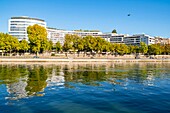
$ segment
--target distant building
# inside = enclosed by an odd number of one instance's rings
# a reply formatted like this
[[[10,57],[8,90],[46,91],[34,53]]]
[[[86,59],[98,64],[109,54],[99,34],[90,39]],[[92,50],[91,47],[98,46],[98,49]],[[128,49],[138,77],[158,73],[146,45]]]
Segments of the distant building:
[[[47,27],[47,31],[48,35],[47,38],[53,42],[53,44],[58,43],[56,42],[60,42],[61,46],[62,45],[64,44],[65,36],[66,32],[63,30],[61,30],[54,28]]]
[[[107,41],[109,41],[111,35],[109,34],[104,34],[101,32],[97,30],[75,30],[71,33],[77,35],[81,37],[91,36],[94,37],[99,37],[103,38]]]
[[[124,37],[127,35],[120,34],[116,34],[112,33],[109,41],[112,43],[124,43]]]
[[[139,46],[141,41],[142,42],[143,42],[147,44],[148,45],[155,44],[155,40],[154,37],[152,37],[148,35],[143,34],[140,34],[136,35],[128,36],[124,37],[124,43],[127,45],[135,45]]]
[[[91,30],[93,31],[83,30],[75,30],[74,29],[73,34],[77,35],[81,37],[92,36],[102,35],[103,33],[99,31]]]
[[[18,38],[19,41],[24,39],[28,40],[27,27],[31,25],[37,24],[42,26],[46,28],[46,22],[44,20],[40,19],[27,17],[26,16],[23,16],[19,17],[11,17],[11,19],[9,19],[8,24],[8,30],[9,34],[13,36]]]
[[[170,44],[170,38],[165,38],[159,37],[155,37],[155,44],[162,44],[160,45]]]

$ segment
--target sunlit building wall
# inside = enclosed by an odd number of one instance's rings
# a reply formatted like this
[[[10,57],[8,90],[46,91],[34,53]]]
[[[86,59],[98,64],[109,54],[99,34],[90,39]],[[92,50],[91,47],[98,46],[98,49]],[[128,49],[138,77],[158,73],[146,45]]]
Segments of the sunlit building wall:
[[[9,34],[13,36],[18,38],[19,41],[24,39],[28,40],[27,27],[31,25],[37,24],[42,26],[46,28],[46,22],[44,20],[36,18],[32,18],[24,16],[20,16],[22,17],[11,17],[11,19],[9,19],[8,24],[8,30]]]

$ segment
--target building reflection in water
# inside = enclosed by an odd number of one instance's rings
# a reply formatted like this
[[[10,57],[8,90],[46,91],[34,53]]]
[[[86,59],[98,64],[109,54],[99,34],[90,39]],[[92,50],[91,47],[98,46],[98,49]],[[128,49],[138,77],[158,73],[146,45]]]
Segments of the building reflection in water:
[[[7,98],[6,96],[6,99],[14,100],[23,98],[27,97],[27,91],[25,89],[27,85],[27,76],[23,78],[19,78],[18,82],[13,83],[9,84],[7,84],[7,90],[9,94]]]

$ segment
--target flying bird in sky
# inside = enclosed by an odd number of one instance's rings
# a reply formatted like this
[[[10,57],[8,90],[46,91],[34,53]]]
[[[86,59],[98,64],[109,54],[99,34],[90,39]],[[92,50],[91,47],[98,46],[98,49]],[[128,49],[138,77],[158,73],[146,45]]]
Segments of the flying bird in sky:
[[[129,16],[131,16],[131,14],[126,15]]]

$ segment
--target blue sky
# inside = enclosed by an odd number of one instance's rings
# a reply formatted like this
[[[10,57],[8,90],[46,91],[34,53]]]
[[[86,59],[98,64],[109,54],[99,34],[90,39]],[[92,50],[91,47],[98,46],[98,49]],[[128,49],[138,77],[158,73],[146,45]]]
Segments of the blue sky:
[[[8,19],[13,16],[26,16],[44,19],[49,27],[53,27],[61,29],[71,30],[78,29],[95,29],[99,30],[103,32],[110,32],[116,28],[118,33],[127,34],[133,34],[144,33],[153,36],[157,36],[170,37],[170,0],[0,0],[0,32],[8,32]],[[127,16],[130,12],[131,16]]]

